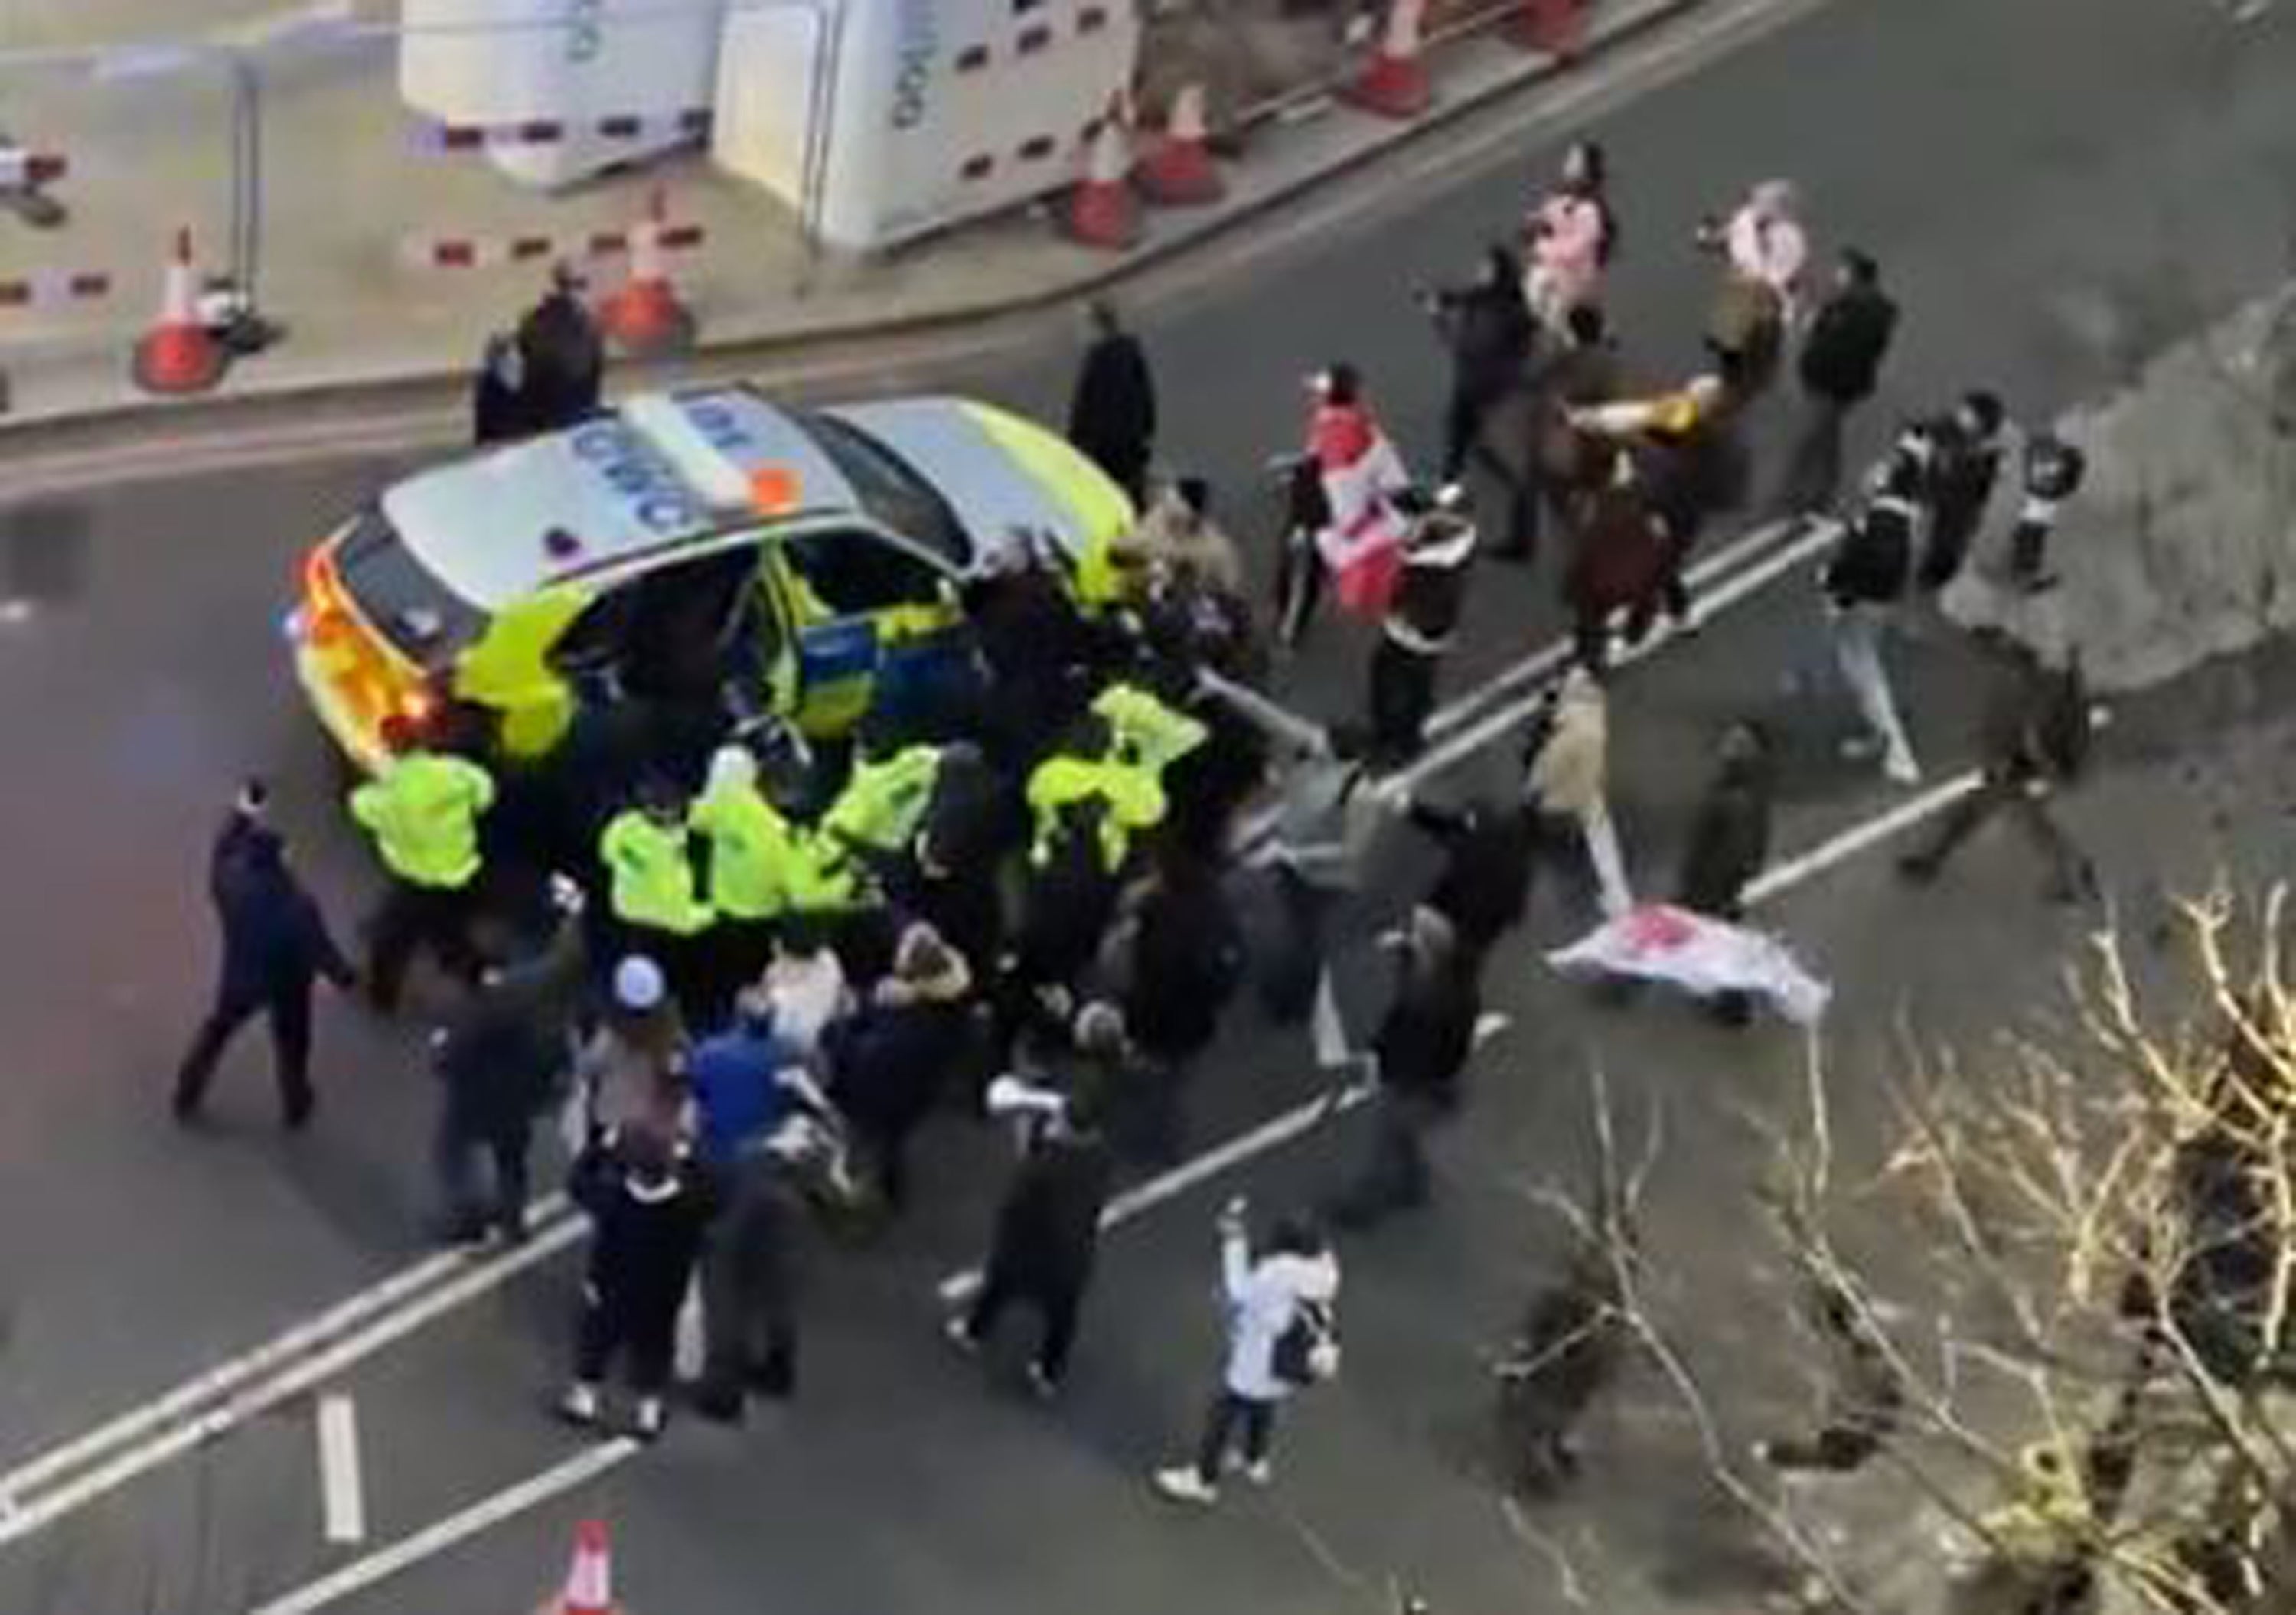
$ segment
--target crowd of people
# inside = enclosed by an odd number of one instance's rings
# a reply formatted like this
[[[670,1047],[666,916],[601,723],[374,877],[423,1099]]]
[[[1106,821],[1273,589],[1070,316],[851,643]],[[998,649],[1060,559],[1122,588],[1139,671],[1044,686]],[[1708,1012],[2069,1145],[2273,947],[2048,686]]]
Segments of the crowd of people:
[[[1332,363],[1316,379],[1267,602],[1197,477],[1156,478],[1158,404],[1147,354],[1109,307],[1097,305],[1070,434],[1140,505],[1140,523],[1114,554],[1124,604],[1086,610],[1050,554],[1001,540],[967,586],[985,699],[937,733],[865,719],[849,743],[808,745],[729,709],[654,725],[677,742],[620,752],[609,779],[512,770],[495,760],[484,713],[456,704],[348,799],[389,879],[355,970],[298,880],[258,782],[241,794],[213,848],[209,879],[226,942],[222,983],[176,1080],[176,1115],[197,1122],[219,1053],[247,1020],[268,1018],[286,1124],[308,1123],[310,996],[320,978],[397,1013],[419,952],[456,985],[430,1048],[442,1096],[434,1152],[443,1237],[459,1242],[524,1238],[534,1138],[554,1127],[593,1234],[562,1414],[596,1424],[617,1374],[632,1394],[628,1427],[650,1438],[667,1422],[683,1313],[700,1312],[692,1406],[716,1420],[798,1389],[805,1254],[820,1226],[867,1232],[911,1203],[918,1135],[944,1111],[1013,1130],[1016,1148],[977,1291],[942,1325],[956,1348],[980,1351],[1019,1308],[1038,1324],[1026,1373],[1048,1398],[1069,1373],[1113,1186],[1184,1152],[1193,1077],[1248,979],[1275,1019],[1304,1025],[1374,832],[1399,818],[1439,851],[1438,878],[1383,939],[1396,970],[1368,1051],[1377,1091],[1366,1158],[1321,1204],[1275,1219],[1255,1245],[1239,1201],[1218,1226],[1226,1357],[1197,1451],[1153,1478],[1167,1496],[1203,1504],[1232,1469],[1264,1483],[1277,1405],[1338,1368],[1336,1234],[1358,1232],[1430,1198],[1427,1135],[1457,1110],[1482,1019],[1485,961],[1526,916],[1536,866],[1556,848],[1582,855],[1597,904],[1616,916],[1636,900],[1606,800],[1613,646],[1694,619],[1685,562],[1710,523],[1759,503],[1743,427],[1791,358],[1801,398],[1774,508],[1840,530],[1823,575],[1830,655],[1890,780],[1922,777],[1885,669],[1893,619],[1964,571],[2001,480],[2021,479],[2008,581],[2045,590],[2048,529],[2081,479],[2078,452],[2039,431],[2015,450],[2005,406],[1987,389],[1904,426],[1871,474],[1843,496],[1844,426],[1876,389],[1898,320],[1873,258],[1846,248],[1823,286],[1792,187],[1768,182],[1696,234],[1720,263],[1702,353],[1677,385],[1631,394],[1603,308],[1607,267],[1623,242],[1603,152],[1584,143],[1470,284],[1424,295],[1456,363],[1439,480],[1415,484],[1354,365]],[[1527,728],[1512,791],[1447,805],[1382,784],[1420,754],[1472,568],[1534,555],[1552,533],[1578,654]],[[2047,850],[2055,889],[2081,889],[2087,866],[2046,811],[2047,789],[2079,768],[2085,734],[2077,663],[1998,641],[2004,696],[1985,733],[1985,783],[1903,866],[1924,881],[1990,812],[2013,810]],[[1769,850],[1770,738],[1750,720],[1722,735],[1672,895],[1693,912],[1734,922]],[[596,398],[597,359],[564,284],[488,361],[480,435],[514,434]],[[1288,717],[1254,688],[1328,608],[1371,626],[1363,721],[1322,729]],[[1281,923],[1248,960],[1238,890],[1264,880]],[[1523,1462],[1542,1473],[1567,1467],[1569,1431],[1547,1422]],[[1274,832],[1244,859],[1236,826],[1250,804],[1270,806]],[[1509,1398],[1539,1406],[1536,1367],[1509,1380]],[[1504,539],[1485,549],[1478,510],[1503,511]],[[1717,1014],[1742,1022],[1751,1004],[1726,995]]]

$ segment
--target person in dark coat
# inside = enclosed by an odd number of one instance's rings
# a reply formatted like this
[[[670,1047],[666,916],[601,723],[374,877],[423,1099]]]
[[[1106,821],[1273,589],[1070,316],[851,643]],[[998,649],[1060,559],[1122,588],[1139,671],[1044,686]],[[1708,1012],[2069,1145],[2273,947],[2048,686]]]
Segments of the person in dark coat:
[[[1878,265],[1865,252],[1851,247],[1841,254],[1833,291],[1816,310],[1805,338],[1800,359],[1800,376],[1804,396],[1804,416],[1787,461],[1780,500],[1781,512],[1792,516],[1813,516],[1832,504],[1841,480],[1845,426],[1851,412],[1874,393],[1898,320],[1896,305],[1882,290]]]
[[[886,1205],[898,1210],[907,1197],[906,1147],[911,1135],[931,1111],[948,1077],[959,1065],[969,1040],[971,975],[964,960],[927,924],[914,922],[899,938],[891,974],[878,983],[871,1002],[832,1034],[828,1053],[833,1077],[832,1097],[856,1133]]]
[[[1137,340],[1122,327],[1112,304],[1095,299],[1087,309],[1092,335],[1072,393],[1068,426],[1069,440],[1105,471],[1124,490],[1136,509],[1145,509],[1147,476],[1158,428],[1157,390],[1144,351]]]
[[[988,676],[980,731],[994,759],[1008,775],[1022,775],[1059,738],[1085,704],[1095,650],[1093,635],[1054,565],[1028,534],[1007,534],[986,560],[982,576],[965,586],[965,614]]]
[[[499,333],[488,337],[473,387],[472,402],[472,439],[475,446],[483,447],[522,439],[533,430],[529,401],[526,393],[524,360],[515,337]]]
[[[1212,1041],[1224,1010],[1242,979],[1242,948],[1240,929],[1215,864],[1175,847],[1161,859],[1154,880],[1137,898],[1116,942],[1126,980],[1120,1009],[1133,1046],[1159,1074],[1146,1088],[1136,1123],[1137,1145],[1152,1160],[1176,1160],[1185,1133],[1185,1093],[1193,1064]]]
[[[1977,641],[1989,654],[1992,683],[1980,730],[1981,782],[1949,807],[1925,845],[1901,857],[1897,868],[1905,881],[1922,885],[1933,882],[1952,854],[1994,815],[2008,812],[2049,866],[2045,893],[2052,901],[2072,902],[2098,889],[2094,866],[2049,813],[2048,801],[2057,790],[2077,779],[2085,767],[2091,726],[2087,692],[2077,651],[2067,651],[2054,666],[2031,648],[2000,634],[1983,634]]]
[[[586,1427],[599,1422],[604,1379],[619,1358],[636,1400],[631,1433],[649,1441],[661,1432],[667,1419],[666,1396],[674,1364],[676,1318],[690,1283],[713,1206],[709,1185],[685,1151],[651,1129],[608,1133],[577,1162],[571,1175],[571,1193],[593,1220],[593,1236],[577,1330],[573,1379],[557,1406],[563,1419]]]
[[[1546,514],[1567,522],[1587,451],[1578,431],[1569,422],[1568,411],[1600,406],[1617,397],[1620,384],[1619,356],[1601,309],[1590,303],[1572,307],[1565,317],[1564,343],[1541,359],[1532,373],[1528,389],[1528,432],[1524,469],[1512,493],[1507,529],[1493,558],[1529,561],[1534,557]]]
[[[1512,804],[1480,799],[1450,809],[1413,798],[1406,809],[1408,822],[1436,842],[1442,856],[1441,868],[1425,905],[1451,923],[1471,971],[1477,971],[1495,944],[1522,922],[1528,914],[1536,876],[1540,817],[1536,801],[1526,795]]]
[[[1424,1205],[1431,1192],[1424,1135],[1439,1120],[1456,1112],[1481,1007],[1479,985],[1451,922],[1423,904],[1414,911],[1399,942],[1402,956],[1399,980],[1373,1045],[1379,1086],[1370,1153],[1356,1182],[1334,1200],[1330,1215],[1341,1226],[1364,1229],[1396,1211]]]
[[[718,1173],[721,1204],[708,1233],[701,1269],[705,1346],[703,1368],[693,1398],[696,1412],[715,1422],[732,1422],[742,1418],[749,1394],[784,1402],[795,1394],[798,1374],[801,1239],[809,1213],[804,1184],[823,1135],[812,1120],[799,1114],[744,1144]]]
[[[223,962],[213,1001],[180,1065],[173,1090],[173,1113],[179,1123],[196,1119],[217,1062],[237,1029],[258,1014],[267,1018],[283,1124],[292,1131],[308,1125],[316,1100],[308,1076],[312,980],[323,975],[340,991],[349,991],[357,975],[332,939],[320,910],[287,863],[283,840],[267,821],[268,791],[262,781],[250,781],[242,789],[213,843],[209,861],[209,890],[222,930]]]
[[[1367,684],[1367,716],[1375,766],[1399,768],[1423,750],[1426,722],[1432,710],[1441,665],[1453,643],[1462,611],[1478,533],[1466,507],[1465,489],[1453,482],[1438,491],[1430,504],[1409,511],[1413,519],[1404,546],[1400,576],[1382,620],[1381,638],[1371,657]]]
[[[1915,578],[1919,586],[1931,594],[1941,589],[1956,576],[1971,550],[1992,498],[2006,452],[2005,410],[1998,396],[1976,389],[1965,395],[1951,414],[1931,423],[1924,436],[1923,492],[1929,516],[1926,540]]]
[[[1494,406],[1523,382],[1535,342],[1536,326],[1521,290],[1522,270],[1515,254],[1502,245],[1488,247],[1478,277],[1465,285],[1423,292],[1421,299],[1435,320],[1452,358],[1452,385],[1446,414],[1441,480],[1457,480],[1480,446],[1485,422]]]
[[[1028,1371],[1031,1385],[1041,1397],[1053,1397],[1064,1379],[1097,1249],[1100,1222],[1113,1182],[1114,1157],[1100,1127],[1097,1099],[1088,1092],[1057,1098],[1037,1125],[1000,1203],[981,1287],[970,1308],[947,1321],[949,1340],[968,1352],[977,1351],[1013,1303],[1026,1304],[1038,1312],[1044,1329]]]
[[[1745,889],[1767,864],[1775,780],[1770,749],[1763,730],[1752,721],[1738,721],[1726,729],[1718,746],[1718,766],[1695,811],[1682,865],[1675,899],[1684,908],[1733,923],[1742,918]],[[1725,993],[1713,999],[1713,1012],[1726,1024],[1743,1024],[1751,1017],[1751,1000],[1742,993]]]
[[[445,1089],[433,1158],[444,1209],[444,1234],[451,1243],[474,1242],[492,1232],[512,1242],[525,1236],[529,1154],[534,1127],[562,1086],[571,1063],[570,1012],[585,970],[579,916],[569,914],[545,954],[515,966],[489,965],[455,1018],[434,1037],[434,1063]],[[491,1163],[493,1193],[481,1198],[472,1185],[472,1160],[482,1152]]]
[[[521,322],[515,338],[522,371],[529,431],[558,430],[591,414],[600,407],[605,351],[595,321],[579,299],[581,282],[572,266],[562,261],[553,266],[549,289]]]

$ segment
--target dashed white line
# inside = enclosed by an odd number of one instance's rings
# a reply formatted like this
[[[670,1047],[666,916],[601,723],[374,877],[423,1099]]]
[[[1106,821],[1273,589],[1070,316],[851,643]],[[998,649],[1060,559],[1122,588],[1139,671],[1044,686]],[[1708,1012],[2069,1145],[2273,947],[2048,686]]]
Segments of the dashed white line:
[[[335,1392],[319,1398],[316,1425],[323,1506],[323,1536],[330,1545],[353,1545],[365,1540],[366,1521],[356,1408],[350,1396]]]

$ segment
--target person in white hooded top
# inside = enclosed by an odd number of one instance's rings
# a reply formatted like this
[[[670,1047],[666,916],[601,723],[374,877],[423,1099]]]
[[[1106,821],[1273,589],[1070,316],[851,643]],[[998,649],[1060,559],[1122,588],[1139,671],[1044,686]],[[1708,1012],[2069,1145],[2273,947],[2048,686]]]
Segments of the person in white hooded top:
[[[1240,1439],[1236,1461],[1248,1480],[1264,1487],[1273,1477],[1269,1449],[1277,1407],[1294,1390],[1336,1372],[1337,1344],[1329,1324],[1341,1282],[1338,1262],[1321,1230],[1308,1219],[1286,1217],[1276,1222],[1266,1252],[1254,1261],[1244,1219],[1243,1201],[1231,1201],[1219,1218],[1222,1266],[1221,1298],[1226,1323],[1226,1355],[1220,1390],[1213,1399],[1193,1462],[1159,1469],[1152,1478],[1158,1492],[1176,1501],[1208,1505],[1218,1500],[1219,1478]],[[1294,1361],[1285,1341],[1289,1334],[1307,1348]]]

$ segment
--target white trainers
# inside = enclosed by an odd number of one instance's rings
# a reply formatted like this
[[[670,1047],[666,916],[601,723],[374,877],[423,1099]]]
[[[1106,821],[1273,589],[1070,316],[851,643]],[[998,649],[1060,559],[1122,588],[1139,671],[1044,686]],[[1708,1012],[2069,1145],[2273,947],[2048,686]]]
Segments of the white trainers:
[[[958,1313],[951,1316],[944,1322],[943,1335],[952,1346],[969,1356],[978,1356],[980,1342],[971,1332],[967,1314]]]
[[[600,1417],[600,1396],[596,1387],[584,1382],[576,1382],[568,1387],[558,1401],[556,1410],[560,1417],[571,1423],[582,1426],[594,1425]]]
[[[1274,1472],[1271,1460],[1264,1457],[1242,1463],[1241,1472],[1248,1482],[1256,1488],[1264,1488],[1272,1483]]]
[[[1920,784],[1923,778],[1921,769],[1910,752],[1894,749],[1883,759],[1883,772],[1890,780],[1898,784],[1910,788]]]
[[[635,1406],[632,1427],[633,1432],[640,1440],[652,1441],[660,1436],[666,1425],[667,1411],[665,1400],[657,1395],[639,1398]]]
[[[1206,1483],[1192,1463],[1157,1470],[1152,1479],[1152,1485],[1160,1495],[1170,1500],[1201,1506],[1210,1506],[1217,1503],[1219,1495],[1217,1487]]]

